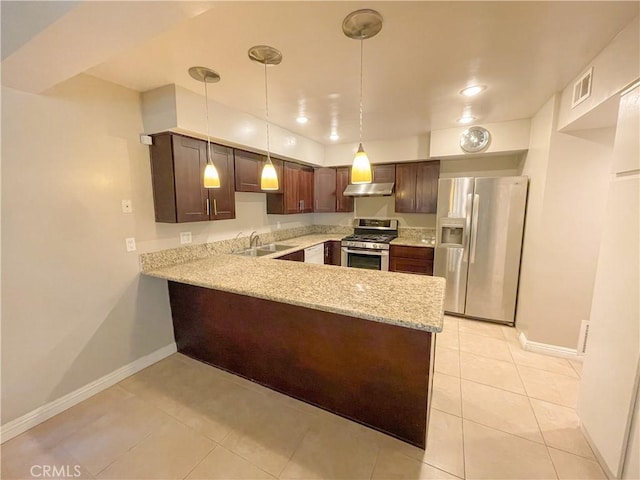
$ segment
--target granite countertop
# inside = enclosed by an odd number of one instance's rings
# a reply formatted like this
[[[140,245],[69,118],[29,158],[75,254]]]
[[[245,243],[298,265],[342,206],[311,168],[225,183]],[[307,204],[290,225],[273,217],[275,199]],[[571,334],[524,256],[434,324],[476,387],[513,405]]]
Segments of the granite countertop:
[[[406,246],[428,248],[435,248],[435,239],[433,242],[428,239],[419,239],[402,237],[398,237],[390,242],[391,245]]]
[[[436,277],[331,266],[279,260],[273,258],[324,242],[343,238],[338,234],[312,234],[281,241],[277,243],[289,245],[293,248],[261,257],[248,257],[230,254],[218,254],[190,262],[145,271],[142,274],[187,284],[220,290],[330,312],[431,332],[442,332],[445,279]]]

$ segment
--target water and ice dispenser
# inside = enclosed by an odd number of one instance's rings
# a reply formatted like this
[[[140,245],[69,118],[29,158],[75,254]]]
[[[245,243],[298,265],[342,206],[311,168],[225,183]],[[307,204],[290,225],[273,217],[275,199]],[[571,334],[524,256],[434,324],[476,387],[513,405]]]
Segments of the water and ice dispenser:
[[[463,247],[464,231],[464,223],[465,219],[461,218],[460,219],[454,218],[443,218],[439,226],[438,237],[438,244],[442,246],[455,247]]]

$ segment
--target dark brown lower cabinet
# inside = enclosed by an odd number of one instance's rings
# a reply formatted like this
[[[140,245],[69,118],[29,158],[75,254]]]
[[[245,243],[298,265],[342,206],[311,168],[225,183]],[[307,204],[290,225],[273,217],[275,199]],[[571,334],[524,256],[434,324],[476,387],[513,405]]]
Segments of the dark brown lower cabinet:
[[[277,259],[284,260],[302,262],[304,262],[304,250],[298,250],[298,251],[278,257],[277,258]]]
[[[246,296],[178,283],[169,281],[169,291],[174,329],[178,351],[193,358],[233,373],[265,386],[388,434],[421,448],[425,448],[430,397],[434,364],[435,338],[433,333]]]
[[[329,241],[324,243],[324,265],[330,265],[341,266],[341,241]]]
[[[390,245],[390,256],[389,271],[425,275],[433,275],[433,267],[434,249],[430,247],[418,247]]]

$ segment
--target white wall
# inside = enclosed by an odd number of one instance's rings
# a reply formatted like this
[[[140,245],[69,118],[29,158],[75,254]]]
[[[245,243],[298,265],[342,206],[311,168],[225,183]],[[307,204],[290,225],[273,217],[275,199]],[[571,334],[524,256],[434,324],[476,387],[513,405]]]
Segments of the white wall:
[[[406,161],[425,160],[429,158],[429,134],[409,137],[388,140],[364,141],[363,146],[369,158],[371,164],[388,163],[396,163]],[[326,145],[325,149],[324,166],[342,166],[351,165],[353,159],[358,147],[358,143],[347,143],[343,144]]]
[[[468,177],[488,177],[513,176],[520,175],[523,160],[525,154],[512,154],[508,155],[493,155],[471,156],[460,158],[440,160],[440,178]]]
[[[536,114],[531,121],[530,146],[523,163],[522,174],[529,177],[529,188],[524,233],[517,307],[516,316],[516,327],[528,337],[531,324],[536,322],[537,309],[541,307],[537,303],[539,299],[538,291],[545,282],[544,274],[539,258],[545,235],[542,215],[544,202],[554,114],[557,107],[557,99],[554,95]]]
[[[174,341],[165,281],[139,276],[138,253],[179,246],[179,231],[192,231],[194,243],[233,237],[241,230],[247,235],[254,229],[264,231],[276,228],[279,221],[283,228],[312,223],[312,215],[267,216],[265,194],[237,194],[237,219],[176,225],[155,223],[154,219],[148,147],[139,143],[138,134],[143,131],[140,96],[137,92],[87,76],[80,76],[61,84],[46,95],[35,95],[2,88],[2,420],[3,424],[109,373]],[[135,236],[139,251],[126,253],[124,239]],[[133,199],[133,214],[121,212],[121,199]]]
[[[529,145],[530,126],[530,119],[523,119],[505,122],[482,124],[490,133],[490,142],[483,154],[494,154],[499,153],[503,154],[513,152],[521,152],[527,150]],[[441,159],[448,157],[472,156],[478,156],[478,154],[469,154],[464,152],[459,145],[460,136],[469,126],[461,126],[449,129],[435,130],[431,132],[430,153],[430,158]]]
[[[605,108],[606,113],[596,112],[594,116],[590,114],[637,79],[640,67],[640,17],[635,17],[603,50],[600,54],[595,57],[590,64],[586,65],[566,87],[562,93],[558,124],[558,128],[562,130],[576,130],[614,124],[617,116],[617,99],[611,103],[612,108]],[[573,109],[571,107],[574,83],[593,65],[592,89],[591,95]]]
[[[608,183],[607,207],[591,308],[589,336],[582,374],[578,408],[582,426],[605,467],[616,479],[621,476],[624,463],[624,458],[640,377],[640,306],[638,300],[640,285],[640,147],[638,139],[640,128],[640,85],[625,95],[620,100],[620,112],[616,132],[611,179]]]
[[[204,96],[175,85],[168,85],[144,93],[142,97],[144,130],[148,134],[169,130],[178,131],[196,136],[206,136],[205,105]],[[210,133],[212,139],[228,146],[237,146],[261,153],[266,152],[266,124],[264,119],[231,108],[209,99]],[[324,163],[325,150],[322,144],[296,134],[275,125],[270,124],[270,151],[280,156],[320,166]]]
[[[572,135],[556,132],[557,116],[553,99],[537,114],[532,123],[532,147],[523,165],[523,173],[530,177],[529,205],[526,222],[516,324],[529,341],[576,349],[581,321],[589,318],[608,182],[608,172],[614,135],[613,128],[590,130]]]

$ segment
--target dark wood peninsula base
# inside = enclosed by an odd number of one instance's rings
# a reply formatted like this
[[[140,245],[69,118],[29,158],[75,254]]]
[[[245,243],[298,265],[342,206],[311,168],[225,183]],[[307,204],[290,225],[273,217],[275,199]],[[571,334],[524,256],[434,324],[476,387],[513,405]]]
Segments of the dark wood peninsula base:
[[[433,333],[313,309],[169,281],[169,290],[175,336],[179,352],[393,436],[418,447],[425,448],[431,388],[433,380],[435,337]]]

